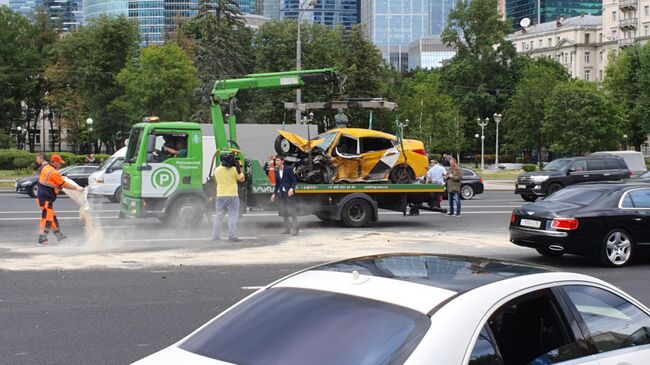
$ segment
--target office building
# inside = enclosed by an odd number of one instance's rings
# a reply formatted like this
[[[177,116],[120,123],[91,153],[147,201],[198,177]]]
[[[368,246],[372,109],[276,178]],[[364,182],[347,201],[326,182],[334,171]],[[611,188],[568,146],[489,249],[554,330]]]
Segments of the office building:
[[[456,52],[453,48],[444,44],[439,36],[427,36],[410,43],[408,53],[409,70],[413,70],[418,68],[425,69],[432,69],[441,67],[444,61],[453,58]]]
[[[257,0],[257,13],[268,18],[273,19],[280,19],[280,12],[281,0]]]
[[[513,20],[513,26],[516,30],[521,28],[520,23],[522,19],[526,18],[530,19],[531,23],[539,24],[554,21],[562,17],[567,18],[578,16],[582,14],[598,15],[602,14],[603,0],[564,0],[560,1],[554,0],[505,0],[505,7],[504,18]]]
[[[58,31],[63,32],[69,32],[78,28],[83,22],[83,13],[81,7],[81,0],[9,0],[8,4],[11,9],[27,17],[31,16],[33,12],[42,7],[45,9],[51,22]]]
[[[359,2],[362,0],[318,0],[314,6],[306,10],[303,15],[303,19],[310,22],[322,24],[331,27],[343,26],[346,30],[359,23]],[[299,15],[299,8],[300,4],[305,2],[305,0],[280,0],[279,5],[279,19],[284,20],[297,20]],[[264,14],[266,16],[271,16]]]
[[[441,35],[446,23],[449,12],[455,7],[456,0],[368,0],[361,3],[361,23],[365,25],[365,30],[369,39],[380,49],[385,60],[401,71],[409,70],[409,50],[411,42],[415,41],[429,35]]]
[[[237,4],[242,14],[258,14],[256,13],[257,5],[257,0],[237,0],[235,1]]]

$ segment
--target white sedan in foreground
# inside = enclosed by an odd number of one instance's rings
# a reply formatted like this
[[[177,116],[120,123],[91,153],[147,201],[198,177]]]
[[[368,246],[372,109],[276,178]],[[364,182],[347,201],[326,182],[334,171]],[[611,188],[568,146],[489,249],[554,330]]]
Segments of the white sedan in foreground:
[[[340,364],[535,365],[558,364],[569,365],[650,365],[650,311],[635,299],[603,281],[585,275],[555,271],[550,268],[506,261],[469,257],[425,254],[389,254],[351,259],[318,266],[290,275],[250,295],[174,345],[138,361],[137,365],[156,364],[335,365]]]

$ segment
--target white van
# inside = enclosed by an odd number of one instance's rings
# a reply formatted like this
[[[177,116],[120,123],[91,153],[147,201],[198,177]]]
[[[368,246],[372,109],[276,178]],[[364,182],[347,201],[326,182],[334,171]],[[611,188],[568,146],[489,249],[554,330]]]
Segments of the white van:
[[[106,197],[112,202],[119,202],[121,198],[121,186],[122,168],[126,152],[126,147],[123,147],[110,157],[100,166],[98,170],[89,176],[88,181],[88,188],[89,194]]]
[[[640,175],[646,172],[647,170],[643,153],[635,151],[604,151],[592,153],[592,155],[612,155],[620,157],[624,159],[632,175],[629,177],[635,177]]]

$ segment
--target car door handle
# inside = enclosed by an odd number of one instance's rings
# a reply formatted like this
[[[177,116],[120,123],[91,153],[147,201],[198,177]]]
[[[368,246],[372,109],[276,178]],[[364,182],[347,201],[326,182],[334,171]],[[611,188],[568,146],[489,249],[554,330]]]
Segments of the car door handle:
[[[583,175],[583,177],[589,177],[591,175]]]
[[[636,222],[640,222],[644,220],[641,218],[634,218],[633,220]]]

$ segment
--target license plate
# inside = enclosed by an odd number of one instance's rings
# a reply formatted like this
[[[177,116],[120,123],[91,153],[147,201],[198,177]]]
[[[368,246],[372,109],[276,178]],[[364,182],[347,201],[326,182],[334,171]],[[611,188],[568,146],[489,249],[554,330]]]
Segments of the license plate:
[[[522,226],[534,228],[540,228],[541,224],[541,221],[525,219],[521,219],[520,224]]]
[[[517,186],[519,187],[517,188],[524,189],[526,188],[526,185],[521,184]]]

